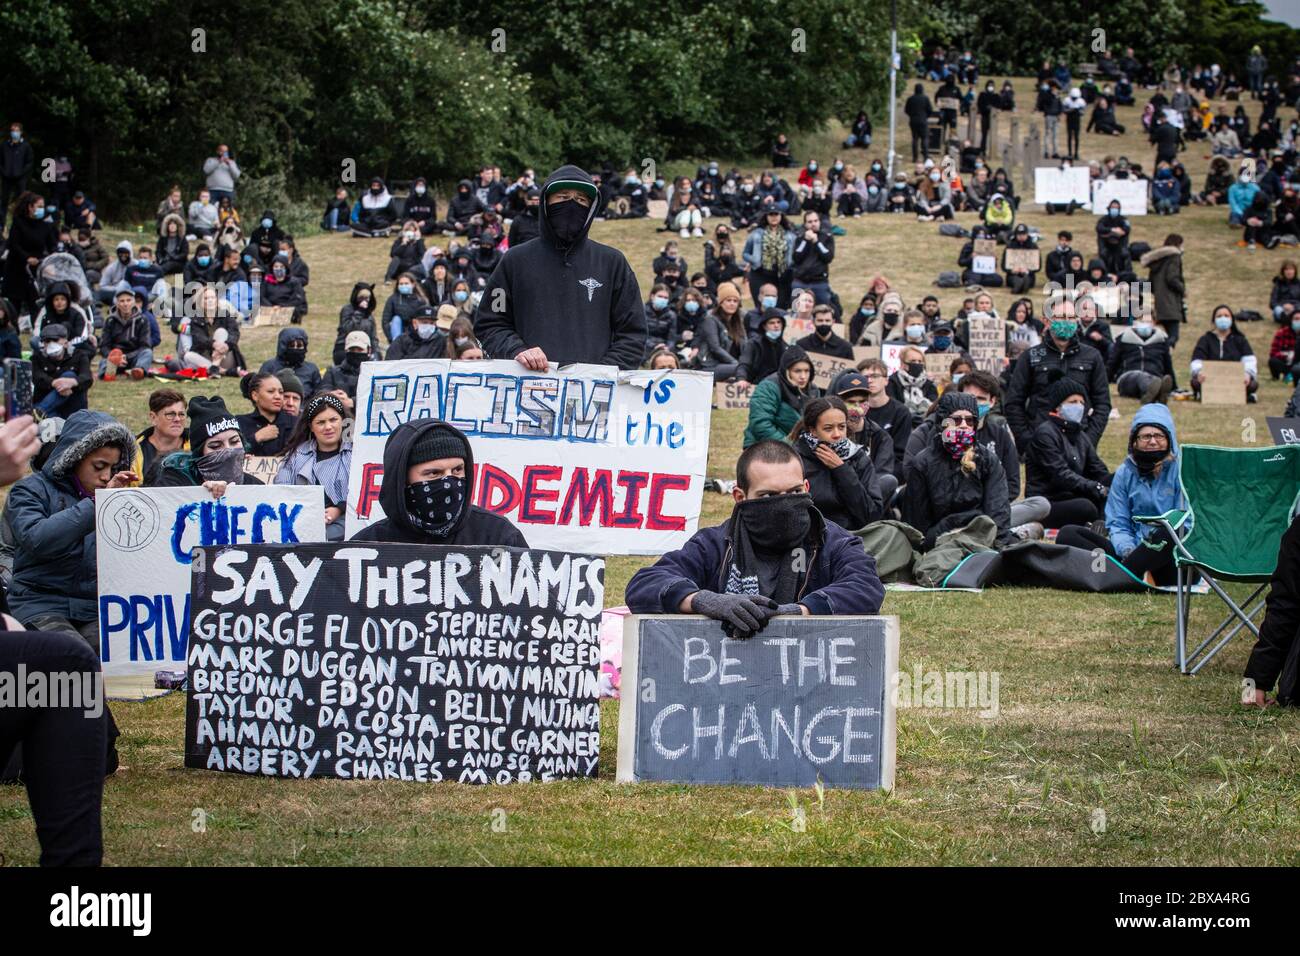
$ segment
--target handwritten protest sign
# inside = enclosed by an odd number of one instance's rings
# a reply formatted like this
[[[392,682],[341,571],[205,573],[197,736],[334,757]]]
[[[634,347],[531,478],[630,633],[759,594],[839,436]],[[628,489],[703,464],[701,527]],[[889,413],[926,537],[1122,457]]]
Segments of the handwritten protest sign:
[[[937,97],[935,103],[937,110],[949,110],[956,111],[960,109],[960,99],[953,97]]]
[[[289,306],[270,306],[262,305],[254,315],[252,324],[256,327],[273,326],[271,327],[286,326],[290,324],[294,309]]]
[[[1039,249],[1016,249],[1008,248],[1005,252],[1004,266],[1007,271],[1013,272],[1019,269],[1028,272],[1038,272],[1041,267],[1041,255]]]
[[[716,622],[697,616],[631,616],[625,620],[622,680],[629,691],[621,700],[617,776],[619,782],[658,781],[803,787],[819,782],[831,787],[892,789],[894,783],[896,680],[898,649],[898,619],[890,617],[784,617],[773,619],[761,633],[746,640],[727,640]]]
[[[911,345],[901,342],[885,342],[880,347],[880,357],[891,375],[901,367],[901,353],[906,349],[912,348],[924,353],[928,347],[921,345]]]
[[[935,381],[948,380],[952,362],[959,357],[958,353],[933,353],[927,352],[924,356],[926,371],[929,378]]]
[[[1201,405],[1242,405],[1246,403],[1246,376],[1242,363],[1234,361],[1205,361],[1200,371],[1204,378],[1201,387]]]
[[[388,435],[403,421],[424,418],[443,419],[469,435],[475,459],[473,502],[516,523],[531,546],[606,554],[658,554],[680,547],[697,529],[707,459],[713,382],[710,372],[646,371],[623,373],[609,366],[573,365],[540,373],[524,371],[516,362],[420,360],[362,364],[357,394],[357,414],[347,508],[348,537],[384,515],[378,499],[383,479],[383,450]]]
[[[968,351],[977,368],[995,375],[1001,375],[1004,363],[1006,342],[1005,321],[999,317],[981,313],[968,315],[966,320],[968,340]]]
[[[855,366],[859,363],[867,359],[878,359],[881,355],[881,346],[875,346],[859,345],[853,347],[854,360]]]
[[[715,385],[714,396],[714,403],[719,410],[747,410],[749,406],[749,398],[750,392],[743,382],[720,382]]]
[[[207,548],[194,571],[194,628],[189,655],[185,758],[186,767],[269,776],[510,783],[595,776],[600,747],[599,674],[604,562],[598,557],[508,548],[464,548],[346,543],[291,547],[269,546]]]
[[[1300,418],[1267,417],[1267,423],[1275,445],[1290,444],[1300,444]]]
[[[1091,201],[1089,169],[1085,166],[1061,169],[1054,167],[1037,167],[1034,171],[1034,202],[1042,204],[1067,205],[1072,202],[1087,207]]]
[[[814,384],[823,389],[828,389],[835,378],[844,371],[851,371],[856,369],[856,362],[819,353],[807,352],[808,356],[812,363]]]
[[[96,493],[96,545],[99,597],[100,653],[105,676],[138,675],[183,666],[190,627],[190,567],[193,548],[220,544],[320,542],[325,540],[324,496],[320,486],[286,486],[230,485],[224,497],[215,501],[202,487],[148,488],[103,490]]]
[[[1148,181],[1141,179],[1109,179],[1094,181],[1092,188],[1092,210],[1095,215],[1107,215],[1109,203],[1113,200],[1119,200],[1121,216],[1127,217],[1147,215]]]
[[[244,473],[257,478],[265,484],[272,484],[286,456],[266,456],[246,455],[244,461]]]

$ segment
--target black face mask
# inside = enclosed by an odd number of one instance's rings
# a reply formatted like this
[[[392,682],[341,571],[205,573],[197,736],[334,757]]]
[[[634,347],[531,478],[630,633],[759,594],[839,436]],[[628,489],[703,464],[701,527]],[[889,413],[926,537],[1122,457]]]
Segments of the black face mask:
[[[569,246],[581,236],[585,227],[589,209],[574,200],[565,200],[548,207],[547,216],[557,240],[561,246]]]
[[[833,325],[815,325],[815,331],[818,336],[822,338],[828,338],[833,332]]]
[[[785,553],[803,544],[811,531],[813,506],[811,497],[805,493],[776,495],[739,502],[734,508],[755,549],[769,553]]]
[[[431,481],[417,482],[406,486],[404,496],[408,519],[413,526],[434,537],[445,537],[458,520],[465,507],[467,482],[465,478],[448,475]]]
[[[1149,475],[1153,473],[1156,466],[1170,455],[1169,449],[1148,449],[1134,448],[1131,453],[1140,474]]]
[[[344,362],[346,366],[353,370],[357,370],[361,364],[365,361],[367,356],[363,353],[353,353],[349,352],[344,355]]]

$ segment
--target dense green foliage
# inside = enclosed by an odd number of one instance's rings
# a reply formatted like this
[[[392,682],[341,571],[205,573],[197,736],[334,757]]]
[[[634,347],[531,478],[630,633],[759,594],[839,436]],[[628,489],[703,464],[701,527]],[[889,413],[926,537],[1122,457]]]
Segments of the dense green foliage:
[[[6,91],[7,115],[23,121],[40,158],[66,154],[106,208],[149,207],[173,180],[192,190],[216,142],[228,142],[248,177],[275,177],[290,193],[336,181],[351,168],[359,180],[374,173],[452,179],[489,157],[509,169],[528,162],[543,170],[559,161],[639,163],[722,153],[744,156],[762,148],[777,130],[810,130],[882,97],[887,67],[881,9],[840,0],[764,0],[743,13],[728,5],[608,3],[598,10],[570,0],[429,5],[392,0],[282,0],[271,6],[238,0],[213,5],[165,0],[11,0],[0,8],[0,87]]]
[[[1171,61],[1186,66],[1216,63],[1244,80],[1246,55],[1257,43],[1269,59],[1270,69],[1281,82],[1300,49],[1300,32],[1286,25],[1261,19],[1267,12],[1258,0],[1148,0],[1142,3],[1081,4],[1073,0],[1040,0],[1032,4],[975,0],[939,0],[926,6],[918,23],[916,36],[926,51],[936,44],[973,50],[984,74],[1032,74],[1045,58],[1073,63],[1094,61],[1103,47],[1118,57],[1129,46],[1138,60],[1154,63],[1160,71]]]

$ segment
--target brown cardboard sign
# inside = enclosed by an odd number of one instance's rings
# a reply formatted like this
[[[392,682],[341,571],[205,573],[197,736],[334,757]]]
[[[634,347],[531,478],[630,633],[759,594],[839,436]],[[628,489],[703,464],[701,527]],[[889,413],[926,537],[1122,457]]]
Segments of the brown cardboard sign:
[[[1241,363],[1237,361],[1207,361],[1203,364],[1201,372],[1204,377],[1201,387],[1201,401],[1203,405],[1246,405],[1246,373]]]
[[[720,382],[715,385],[714,398],[714,403],[719,410],[747,410],[749,406],[749,389],[744,382]]]

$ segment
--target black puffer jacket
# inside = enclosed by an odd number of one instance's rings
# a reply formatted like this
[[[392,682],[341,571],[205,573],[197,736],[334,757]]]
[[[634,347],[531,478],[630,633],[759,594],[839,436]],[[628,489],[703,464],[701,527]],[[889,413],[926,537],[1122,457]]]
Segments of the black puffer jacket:
[[[346,351],[345,344],[347,335],[354,331],[362,331],[370,338],[370,354],[376,354],[378,340],[374,314],[376,300],[373,284],[358,281],[354,285],[349,302],[340,309],[338,326],[331,359],[336,365],[342,362]],[[363,310],[357,305],[359,294],[364,291],[369,294],[369,310]]]
[[[997,458],[1003,469],[1007,482],[1009,502],[1018,499],[1020,492],[1020,460],[1010,428],[1001,416],[990,412],[981,424],[976,434],[976,441]],[[913,430],[908,438],[904,459],[906,465],[930,445],[937,430],[934,412]]]
[[[987,515],[998,527],[998,544],[1010,543],[1012,539],[1006,477],[998,460],[979,444],[975,445],[975,469],[970,472],[963,471],[960,461],[953,458],[943,444],[941,430],[936,429],[930,444],[906,468],[906,490],[903,501],[903,519],[924,534],[923,550],[929,550],[943,533],[962,527],[980,515]],[[973,397],[965,393],[948,392],[939,399],[940,418],[959,408],[978,414],[978,404]]]
[[[275,374],[287,368],[297,376],[303,385],[304,393],[304,401],[310,399],[321,387],[321,372],[316,364],[298,356],[305,356],[309,341],[306,331],[302,327],[291,326],[280,331],[277,338],[277,352],[275,357],[265,361],[261,367],[259,372]],[[290,350],[288,343],[300,338],[304,347],[302,351]]]
[[[1049,386],[1061,377],[1068,376],[1086,386],[1091,415],[1085,422],[1087,434],[1095,445],[1099,442],[1107,424],[1111,406],[1105,362],[1100,352],[1074,337],[1070,339],[1063,352],[1058,350],[1051,338],[1023,353],[1013,366],[1003,404],[1005,414],[1016,440],[1017,448],[1023,452],[1031,439],[1033,429],[1047,417],[1048,412],[1046,394]]]
[[[841,466],[833,469],[828,468],[821,462],[812,446],[800,436],[793,445],[799,454],[814,504],[826,519],[850,530],[855,530],[881,518],[883,513],[882,495],[871,456],[864,447],[853,444],[853,455]]]
[[[1060,501],[1075,498],[1085,498],[1099,505],[1103,504],[1106,497],[1099,486],[1109,487],[1112,476],[1087,436],[1079,426],[1052,415],[1035,429],[1026,457],[1026,495],[1046,497],[1050,501]]]
[[[361,530],[351,540],[444,545],[495,545],[524,548],[529,547],[522,533],[507,519],[470,503],[473,499],[473,471],[472,449],[468,451],[465,462],[466,487],[465,491],[467,503],[458,521],[444,538],[435,538],[411,524],[405,504],[405,487],[411,452],[422,435],[433,429],[449,431],[464,441],[466,437],[450,425],[432,418],[405,422],[388,437],[384,452],[384,480],[381,487],[379,502],[386,516]]]

